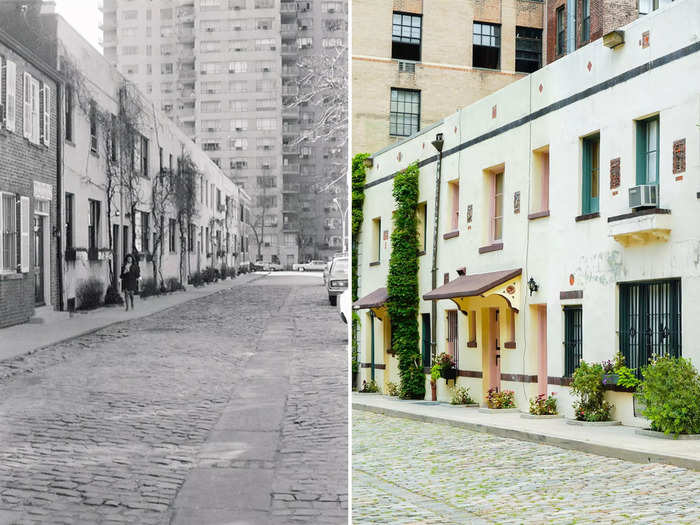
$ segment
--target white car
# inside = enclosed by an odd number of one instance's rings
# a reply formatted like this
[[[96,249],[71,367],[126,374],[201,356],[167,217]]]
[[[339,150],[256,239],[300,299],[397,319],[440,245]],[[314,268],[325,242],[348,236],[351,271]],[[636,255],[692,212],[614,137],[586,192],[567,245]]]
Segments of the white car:
[[[327,286],[329,301],[332,306],[336,305],[338,296],[348,289],[348,265],[349,261],[348,257],[340,257],[333,260],[327,279]]]
[[[313,260],[306,263],[298,263],[294,264],[292,269],[295,271],[323,271],[327,262],[320,260]]]
[[[338,298],[338,306],[339,314],[344,323],[348,324],[352,312],[351,305],[351,296],[350,292],[347,288]]]

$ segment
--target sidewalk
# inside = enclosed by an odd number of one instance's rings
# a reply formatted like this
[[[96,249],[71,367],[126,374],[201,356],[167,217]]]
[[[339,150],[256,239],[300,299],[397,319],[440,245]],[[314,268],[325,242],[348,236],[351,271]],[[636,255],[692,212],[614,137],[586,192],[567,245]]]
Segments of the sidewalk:
[[[45,316],[44,322],[30,322],[0,329],[0,361],[30,353],[40,348],[93,332],[110,325],[129,320],[144,317],[198,298],[204,297],[231,288],[250,283],[268,274],[250,273],[239,276],[232,280],[222,281],[197,288],[188,285],[187,290],[143,299],[135,297],[135,308],[125,312],[124,306],[111,306],[83,312],[77,312],[70,315],[66,312],[42,312]]]
[[[519,413],[492,414],[479,412],[477,408],[469,408],[427,401],[406,400],[375,394],[364,394],[352,393],[352,410],[364,410],[391,416],[462,427],[471,430],[530,442],[543,443],[574,450],[641,463],[657,462],[700,471],[700,440],[672,440],[636,435],[634,427],[618,426],[598,427],[569,425],[562,419],[537,420],[521,418]]]

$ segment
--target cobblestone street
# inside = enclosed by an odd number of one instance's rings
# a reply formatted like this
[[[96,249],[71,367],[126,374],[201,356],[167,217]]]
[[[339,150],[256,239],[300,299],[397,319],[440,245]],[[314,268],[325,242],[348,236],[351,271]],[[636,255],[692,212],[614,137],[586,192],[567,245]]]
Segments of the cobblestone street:
[[[346,522],[347,510],[347,378],[346,325],[341,322],[335,308],[330,307],[319,276],[272,275],[149,316],[119,324],[0,364],[0,523],[223,523],[235,518],[237,523]]]
[[[353,524],[465,524],[469,523],[530,524],[616,523],[695,524],[700,522],[700,473],[666,465],[632,463],[560,448],[498,437],[440,424],[426,423],[353,410]]]

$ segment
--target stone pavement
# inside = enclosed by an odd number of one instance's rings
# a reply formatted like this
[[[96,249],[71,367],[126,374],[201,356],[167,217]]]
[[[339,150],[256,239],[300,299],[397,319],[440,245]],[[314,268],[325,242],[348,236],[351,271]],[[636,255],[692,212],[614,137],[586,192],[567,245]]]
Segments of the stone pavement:
[[[146,524],[187,523],[344,523],[347,519],[347,374],[346,327],[329,305],[320,279],[270,275],[250,283],[217,292],[148,316],[124,322],[0,363],[0,523],[131,523]]]
[[[63,341],[98,330],[115,323],[139,318],[156,313],[171,307],[227,289],[249,283],[264,276],[260,273],[248,273],[229,280],[214,283],[201,287],[188,286],[186,291],[151,297],[144,299],[135,297],[135,309],[125,310],[123,306],[108,306],[89,311],[81,311],[70,314],[66,312],[56,312],[47,307],[38,308],[32,322],[22,324],[0,329],[0,361],[28,353],[45,346]]]
[[[354,409],[352,427],[353,466],[352,509],[354,524],[567,524],[696,524],[700,522],[700,473],[669,465],[634,463],[552,446],[496,436],[459,427],[395,417]]]
[[[366,394],[352,393],[353,414],[363,410],[424,421],[447,424],[485,433],[539,443],[544,443],[570,449],[641,463],[657,462],[700,471],[700,440],[674,440],[643,436],[635,433],[635,428],[626,426],[586,427],[566,424],[564,418],[539,420],[521,418],[519,413],[481,413],[476,407],[468,408],[427,401],[404,400],[378,394]]]

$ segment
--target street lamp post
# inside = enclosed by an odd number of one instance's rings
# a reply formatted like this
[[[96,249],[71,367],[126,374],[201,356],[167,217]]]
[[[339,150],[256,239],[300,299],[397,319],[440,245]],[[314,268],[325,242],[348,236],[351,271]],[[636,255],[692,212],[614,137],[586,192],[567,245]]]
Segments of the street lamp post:
[[[342,238],[342,243],[343,253],[347,253],[347,245],[346,226],[346,222],[345,217],[347,213],[347,207],[343,210],[338,199],[334,197],[333,201],[338,208],[339,212],[341,216]]]

